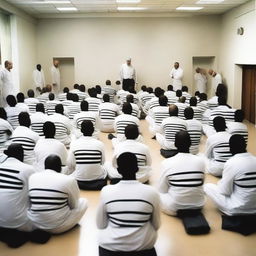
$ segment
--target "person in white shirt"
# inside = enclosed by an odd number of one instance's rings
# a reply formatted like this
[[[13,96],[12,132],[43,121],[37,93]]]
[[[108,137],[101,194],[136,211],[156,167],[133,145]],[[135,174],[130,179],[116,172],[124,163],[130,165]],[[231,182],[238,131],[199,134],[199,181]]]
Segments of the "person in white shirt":
[[[49,99],[49,94],[50,94],[52,90],[52,86],[50,85],[48,85],[42,89],[41,94],[36,98],[40,101],[38,102],[45,104]]]
[[[207,78],[204,73],[203,75],[203,70],[201,68],[197,67],[195,71],[197,72],[194,74],[194,78],[196,91],[199,91],[201,93],[206,93],[207,91],[206,87],[207,83]]]
[[[21,93],[19,93],[16,95],[17,101],[16,107],[21,111],[19,112],[28,112],[29,114],[29,106],[28,108],[27,104],[24,103],[25,99],[25,98],[24,94],[20,92]]]
[[[156,87],[154,91],[154,97],[152,98],[148,101],[147,102],[145,106],[144,111],[147,115],[148,114],[148,110],[149,111],[155,107],[159,106],[159,97],[163,95],[164,95],[164,90],[162,88],[158,87]]]
[[[192,106],[194,113],[194,119],[198,120],[199,121],[203,120],[202,119],[202,110],[198,107],[197,106],[197,101],[198,101],[196,97],[192,96],[194,97],[191,97],[189,103],[191,108]]]
[[[28,96],[29,97],[24,100],[25,104],[27,104],[27,105],[29,109],[29,113],[32,114],[36,112],[36,104],[40,103],[39,102],[39,100],[33,96],[35,96],[35,95],[33,90],[31,89],[29,89],[27,93]]]
[[[87,120],[82,122],[81,127],[81,131],[83,135],[78,139],[71,142],[70,149],[67,162],[68,166],[69,172],[72,172],[72,176],[77,180],[80,189],[91,190],[99,190],[107,184],[107,172],[104,167],[105,159],[105,153],[104,144],[100,141],[92,137],[94,130],[93,123]]]
[[[181,90],[182,86],[183,71],[184,70],[179,67],[179,62],[175,62],[174,65],[174,66],[171,71],[170,74],[171,80],[172,78],[172,83],[174,91],[179,90]]]
[[[103,98],[102,90],[100,85],[96,85],[95,88],[97,92],[97,97],[96,95],[97,99],[99,99],[102,103],[102,96]]]
[[[40,171],[44,170],[44,163],[46,158],[52,154],[54,154],[60,157],[63,169],[63,172],[66,172],[65,165],[66,167],[67,158],[67,154],[68,156],[67,150],[64,144],[54,138],[56,131],[56,129],[54,123],[48,121],[44,123],[43,128],[44,138],[40,138],[37,143],[34,150],[35,154],[35,166],[38,171]]]
[[[189,92],[188,94],[188,87],[186,86],[182,86],[182,90],[181,88],[182,92],[182,97],[183,95],[186,99],[186,103],[189,103],[190,99],[192,96]]]
[[[8,105],[5,109],[7,116],[7,121],[12,125],[13,129],[14,129],[19,126],[18,116],[19,116],[20,111],[21,110],[16,107],[17,102],[15,97],[13,95],[9,95],[6,97],[6,101]]]
[[[256,157],[251,154],[247,152],[245,139],[240,135],[232,135],[229,141],[230,149],[233,156],[225,163],[223,172],[221,180],[217,184],[210,184],[212,183],[205,184],[204,189],[207,195],[213,200],[214,204],[218,207],[220,211],[227,215],[231,216],[236,215],[243,215],[256,214],[256,176],[255,172],[256,168]]]
[[[12,70],[13,66],[12,62],[11,62],[7,60],[4,63],[5,68],[3,68],[0,72],[0,79],[2,83],[1,93],[2,97],[1,101],[0,102],[2,102],[2,106],[5,106],[6,104],[6,98],[8,95],[15,94],[16,92],[16,88],[15,90],[13,78],[11,70]]]
[[[68,148],[71,141],[70,134],[71,136],[72,127],[71,120],[67,117],[64,114],[64,108],[62,104],[57,104],[55,107],[55,112],[53,115],[49,116],[49,119],[48,120],[53,123],[54,123],[56,130],[55,135],[55,139],[59,140],[62,143]]]
[[[152,162],[148,146],[140,142],[136,141],[139,135],[139,131],[138,126],[134,125],[127,125],[125,129],[125,134],[126,140],[124,141],[119,143],[115,148],[112,160],[112,165],[111,163],[107,163],[108,176],[111,180],[111,184],[116,183],[116,181],[119,181],[122,177],[118,172],[116,163],[117,159],[121,154],[126,152],[130,152],[136,155],[139,169],[137,173],[136,174],[136,179],[141,182],[144,183],[148,182],[152,170],[151,165]]]
[[[76,114],[80,112],[81,108],[80,110],[80,105],[79,98],[77,94],[68,93],[67,95],[67,99],[70,100],[72,100],[71,104],[67,105],[65,109],[65,114],[70,118],[68,119],[73,119]]]
[[[37,63],[36,68],[33,72],[33,80],[34,88],[37,94],[39,94],[44,86],[45,86],[45,81],[44,70],[43,72],[42,68],[40,64],[38,64]]]
[[[60,89],[60,77],[59,64],[59,60],[54,59],[53,64],[51,68],[50,68],[52,79],[52,85],[54,93],[59,93]]]
[[[212,75],[213,81],[213,87],[212,89],[213,93],[215,92],[219,84],[222,84],[222,77],[220,73],[218,73],[215,71],[211,69],[208,71],[208,73],[211,77]]]
[[[205,200],[203,188],[204,178],[205,174],[204,173],[205,167],[204,160],[198,156],[193,155],[189,153],[189,149],[191,145],[190,137],[187,131],[181,131],[176,134],[175,139],[175,145],[178,151],[178,154],[162,162],[162,171],[161,176],[159,182],[159,188],[161,203],[161,207],[164,212],[169,215],[176,215],[177,211],[183,209],[200,209],[204,206]]]
[[[208,160],[207,164],[207,168],[208,172],[215,176],[221,176],[223,171],[223,168],[225,163],[231,156],[229,145],[229,140],[231,136],[226,130],[226,123],[224,118],[219,116],[218,116],[214,118],[213,123],[214,127],[216,131],[216,134],[214,134],[209,137],[208,138],[206,142],[206,147],[205,154]]]
[[[140,118],[140,114],[141,114],[140,110],[137,104],[134,103],[134,96],[132,94],[128,94],[126,97],[126,102],[130,103],[132,107],[132,115],[138,118]]]
[[[104,94],[103,97],[103,103],[100,104],[99,109],[100,127],[101,132],[106,132],[111,133],[109,132],[114,132],[114,123],[116,116],[118,116],[120,113],[119,107],[114,103],[110,102],[110,97],[108,94]]]
[[[122,64],[120,71],[120,78],[122,82],[123,89],[131,92],[135,90],[136,77],[136,73],[135,69],[132,65],[131,62],[131,58],[127,58],[126,63]]]
[[[11,144],[4,152],[7,158],[4,162],[0,164],[0,199],[1,203],[0,212],[0,227],[6,228],[17,229],[21,231],[29,232],[33,230],[34,226],[27,216],[27,211],[29,207],[28,184],[29,177],[35,172],[32,166],[27,164],[23,163],[23,149],[21,145],[17,144]]]
[[[64,87],[63,89],[63,93],[60,93],[58,96],[58,100],[62,102],[62,101],[66,101],[67,99],[67,93],[69,93],[69,88],[68,87]]]
[[[84,84],[80,84],[79,88],[79,92],[77,93],[79,97],[79,100],[80,102],[84,100],[88,97],[88,94],[86,92],[86,88]]]
[[[164,119],[161,125],[159,133],[156,133],[156,139],[157,141],[160,145],[162,149],[167,150],[171,150],[173,156],[174,155],[178,152],[175,146],[175,136],[177,132],[182,131],[187,129],[187,125],[186,121],[182,120],[183,119],[178,118],[178,108],[176,105],[172,104],[169,107],[169,117]]]
[[[191,145],[189,150],[191,154],[198,154],[199,150],[199,147],[202,134],[202,126],[201,122],[195,119],[193,119],[194,115],[194,111],[193,108],[189,107],[187,107],[184,111],[184,115],[186,119],[187,125],[187,132],[189,133],[191,141]]]
[[[49,100],[45,103],[46,111],[46,112],[49,116],[54,114],[55,112],[55,108],[57,104],[60,104],[60,101],[56,100],[55,99],[55,95],[52,93],[50,93],[49,96]]]
[[[49,117],[45,114],[45,109],[43,104],[42,103],[38,103],[37,105],[36,103],[36,112],[30,116],[31,122],[31,128],[34,132],[39,133],[37,134],[41,137],[44,136],[43,131],[43,126],[46,121],[48,121]]]
[[[167,90],[164,94],[168,99],[168,101],[171,101],[172,98],[176,98],[176,94],[174,90],[173,89],[173,85],[169,85],[167,86]],[[170,102],[173,103],[175,102]]]
[[[4,108],[0,107],[0,149],[5,147],[6,142],[8,141],[13,131],[13,129],[11,125],[7,120],[7,116],[6,112]]]
[[[36,173],[30,176],[29,181],[29,191],[30,207],[28,211],[28,216],[37,228],[54,234],[58,234],[63,233],[73,228],[80,220],[83,216],[88,206],[87,200],[84,198],[79,198],[79,189],[76,181],[73,177],[66,175],[60,173],[62,163],[60,158],[56,155],[50,155],[45,159],[43,172]]]
[[[102,89],[103,96],[104,94],[108,94],[110,98],[110,101],[108,102],[114,103],[115,101],[116,89],[112,87],[111,86],[111,82],[112,81],[108,80],[107,79],[106,84]]]
[[[110,255],[124,255],[121,253],[125,251],[125,255],[139,255],[156,256],[156,252],[154,246],[157,236],[157,231],[160,226],[159,195],[153,187],[142,184],[138,181],[136,181],[136,173],[138,169],[137,159],[135,155],[129,152],[125,152],[117,157],[117,170],[123,178],[118,184],[106,186],[102,189],[100,196],[100,201],[97,212],[96,220],[99,231],[99,256]]]
[[[89,111],[99,112],[98,111],[99,109],[99,105],[102,103],[100,99],[97,98],[97,92],[96,88],[92,88],[88,89],[88,91],[89,96],[90,97],[86,98],[86,100],[89,104]]]
[[[181,119],[185,120],[184,114],[184,110],[188,107],[188,104],[186,102],[186,97],[182,96],[181,96],[178,101],[179,102],[174,103],[178,108],[178,117]]]

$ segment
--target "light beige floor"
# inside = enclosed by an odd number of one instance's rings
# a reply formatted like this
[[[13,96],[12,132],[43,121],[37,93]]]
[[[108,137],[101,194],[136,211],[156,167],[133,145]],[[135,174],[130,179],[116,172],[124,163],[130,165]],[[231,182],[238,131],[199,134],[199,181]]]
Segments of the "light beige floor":
[[[205,215],[211,227],[211,233],[203,236],[190,236],[185,233],[182,224],[179,219],[162,214],[161,219],[162,224],[159,233],[156,248],[159,256],[218,256],[222,255],[229,256],[256,256],[256,234],[247,237],[231,232],[221,230],[221,216],[213,204],[208,199],[204,211]],[[89,208],[80,222],[80,226],[65,234],[52,237],[50,241],[45,245],[40,245],[29,243],[18,249],[10,249],[2,243],[0,243],[0,256],[86,256],[97,256],[97,230],[95,222],[95,217],[99,196],[99,192],[92,192],[82,191],[80,196],[85,197],[89,200]],[[157,182],[160,174],[160,164],[163,159],[158,152],[160,148],[156,141],[151,139],[145,121],[141,121],[141,129],[146,143],[150,148],[153,161],[153,174],[151,180],[152,186],[157,186]],[[248,123],[249,131],[249,151],[256,155],[256,128],[252,125]],[[107,160],[111,160],[112,152],[111,144],[106,134],[101,134],[101,139],[105,144],[106,148]],[[216,182],[217,179],[207,174],[206,182]],[[205,138],[203,138],[200,151],[203,152],[205,142]]]

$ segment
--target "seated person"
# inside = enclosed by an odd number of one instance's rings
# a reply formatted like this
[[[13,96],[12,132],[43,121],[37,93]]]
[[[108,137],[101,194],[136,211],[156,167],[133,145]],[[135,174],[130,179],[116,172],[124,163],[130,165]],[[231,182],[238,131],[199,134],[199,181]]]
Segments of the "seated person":
[[[210,110],[211,110],[218,106],[218,98],[219,96],[226,97],[227,95],[227,90],[225,85],[223,84],[219,84],[216,89],[215,96],[214,96],[208,100],[208,106]]]
[[[159,106],[159,97],[164,95],[164,90],[159,87],[156,87],[154,91],[154,97],[148,101],[147,102],[145,106],[145,110],[146,112],[145,111],[146,114],[152,109],[157,106]]]
[[[110,255],[122,255],[121,252],[125,252],[125,255],[135,256],[139,255],[156,256],[154,246],[157,236],[157,231],[160,225],[159,202],[159,195],[152,186],[142,184],[136,180],[136,173],[138,170],[137,160],[134,154],[127,152],[120,155],[117,159],[117,170],[123,178],[118,184],[106,186],[102,189],[96,218],[97,226],[100,230],[99,235],[99,256]]]
[[[103,97],[103,103],[100,104],[99,109],[100,127],[101,132],[114,132],[114,125],[115,117],[119,115],[120,114],[119,107],[114,103],[110,102],[110,97],[108,94],[104,94]]]
[[[38,140],[34,150],[35,154],[35,165],[37,170],[40,171],[44,170],[44,164],[45,160],[49,155],[54,154],[60,157],[62,165],[63,165],[63,172],[65,172],[66,161],[67,157],[67,150],[64,144],[62,143],[58,140],[54,138],[56,131],[56,129],[54,123],[48,121],[44,123],[43,128],[44,137]]]
[[[60,104],[60,101],[56,100],[55,99],[55,95],[52,93],[50,93],[49,96],[49,100],[45,103],[46,109],[46,111],[49,116],[55,113],[55,108],[57,104]]]
[[[23,149],[21,145],[17,144],[12,144],[3,152],[7,155],[7,159],[4,162],[0,164],[0,174],[1,178],[0,183],[0,199],[1,203],[0,212],[0,227],[5,228],[17,229],[21,231],[31,232],[34,229],[33,224],[27,216],[27,211],[29,206],[28,187],[28,180],[30,175],[34,173],[34,170],[32,166],[23,163]]]
[[[256,214],[256,176],[255,172],[256,168],[256,157],[246,151],[246,142],[242,135],[232,135],[229,141],[230,146],[230,150],[233,156],[225,163],[223,172],[221,180],[216,184],[218,185],[207,183],[204,187],[205,192],[213,201],[220,211],[227,215],[231,216],[236,215],[241,215]]]
[[[8,105],[5,109],[7,116],[7,120],[11,125],[13,128],[14,129],[19,126],[19,124],[18,117],[20,112],[21,112],[19,108],[16,107],[17,102],[15,97],[13,95],[9,95],[6,97],[6,101]]]
[[[153,88],[151,87],[147,87],[146,90],[146,92],[144,93],[139,97],[140,105],[144,113],[146,113],[149,111],[146,109],[146,105],[147,106],[149,101],[153,98],[154,98]]]
[[[197,106],[197,98],[195,97],[191,97],[189,103],[190,103],[190,107],[192,107],[194,112],[194,119],[198,120],[199,121],[203,120],[202,119],[202,112],[200,108],[198,107]]]
[[[63,89],[63,93],[60,93],[58,96],[58,100],[62,102],[62,101],[66,101],[67,99],[67,93],[69,93],[69,88],[68,87],[64,87]]]
[[[91,88],[89,89],[88,90],[89,97],[85,99],[87,100],[86,101],[88,102],[89,106],[89,111],[98,112],[99,108],[100,103],[101,105],[101,100],[97,98],[97,92],[96,88]]]
[[[25,104],[27,104],[27,105],[29,109],[29,113],[31,114],[36,112],[36,106],[39,102],[39,101],[36,97],[35,99],[35,94],[33,90],[31,89],[29,89],[27,93],[28,96],[29,97],[24,100]]]
[[[50,155],[45,159],[44,170],[45,171],[36,173],[30,176],[29,181],[29,191],[30,207],[28,211],[28,216],[29,218],[37,228],[54,234],[60,234],[74,228],[83,216],[87,208],[87,200],[84,198],[79,198],[80,192],[76,181],[73,177],[61,174],[61,159],[56,155]]]
[[[49,84],[47,84],[44,88],[43,86],[41,93],[37,98],[41,104],[42,103],[45,104],[49,99],[49,94],[50,94],[52,90],[52,86]]]
[[[113,156],[112,165],[110,164],[106,167],[108,170],[108,175],[111,180],[116,179],[121,179],[122,177],[118,172],[116,164],[116,160],[119,156],[120,155],[125,152],[130,152],[135,154],[137,158],[139,171],[136,174],[136,179],[141,182],[144,183],[148,182],[150,176],[151,170],[152,172],[151,164],[152,162],[149,149],[146,145],[140,142],[136,141],[139,135],[138,125],[127,125],[125,129],[125,134],[126,140],[122,142],[119,143],[115,148]]]
[[[89,96],[86,92],[86,88],[84,84],[80,84],[79,87],[79,91],[77,93],[79,97],[79,102],[82,102],[83,101]]]
[[[45,114],[45,110],[44,105],[43,103],[40,103],[36,104],[36,112],[30,115],[31,123],[31,128],[34,132],[39,133],[37,134],[41,137],[44,136],[43,131],[43,126],[46,121],[48,121],[49,118],[47,114]]]
[[[204,160],[198,156],[193,155],[189,153],[189,149],[191,145],[190,137],[187,131],[181,131],[176,133],[175,140],[175,145],[178,151],[178,154],[162,162],[162,171],[159,183],[159,188],[161,204],[162,209],[166,214],[171,215],[176,215],[178,210],[191,209],[199,209],[204,206],[205,200],[203,188],[204,178],[204,173],[205,167]]]
[[[184,114],[184,115],[186,119],[187,126],[187,130],[190,136],[191,141],[190,152],[192,154],[197,154],[199,151],[199,147],[202,134],[202,126],[201,122],[195,119],[193,119],[194,115],[194,113],[193,108],[189,107],[185,109]]]
[[[182,120],[183,119],[178,118],[178,108],[176,105],[172,104],[169,107],[169,117],[164,119],[161,125],[159,133],[156,133],[156,139],[157,141],[160,145],[162,149],[169,150],[173,151],[174,154],[178,152],[175,146],[175,136],[177,132],[187,129],[187,125],[186,121]]]
[[[90,189],[94,190],[98,189],[100,190],[106,183],[107,172],[104,167],[105,159],[105,155],[104,144],[100,141],[92,137],[94,130],[93,123],[87,120],[82,122],[81,127],[81,131],[83,135],[78,140],[72,141],[70,145],[70,149],[67,162],[69,170],[69,173],[72,172],[72,176],[77,180],[78,184],[81,189]]]
[[[208,159],[207,167],[207,171],[213,175],[216,176],[221,176],[225,162],[232,156],[230,152],[229,144],[229,140],[231,136],[226,130],[226,123],[224,118],[222,117],[215,117],[213,120],[214,129],[216,130],[216,133],[207,138],[206,145],[205,154],[207,159]]]
[[[73,94],[69,93],[68,96],[68,100],[72,99],[71,105],[70,103],[68,106],[67,104],[65,113],[69,119],[73,119],[73,118],[76,114],[80,112],[81,108],[80,110],[80,105],[79,98],[77,94]]]
[[[188,87],[186,86],[182,86],[182,90],[181,88],[182,92],[182,96],[186,98],[186,103],[189,103],[191,96],[192,98],[191,94],[188,93]]]
[[[141,113],[140,114],[140,110],[137,104],[134,103],[134,96],[132,94],[128,94],[126,97],[126,102],[130,103],[132,107],[132,115],[139,118]]]
[[[39,135],[35,132],[29,128],[31,124],[30,115],[26,112],[21,112],[19,115],[19,122],[20,126],[19,126],[13,131],[12,136],[12,142],[15,143],[22,145],[24,152],[24,163],[29,164],[33,164],[35,160],[34,148],[39,138]]]
[[[103,86],[102,91],[103,95],[105,94],[109,95],[110,100],[109,101],[109,102],[114,103],[115,101],[116,89],[111,86],[111,82],[110,80],[106,80],[105,86]]]
[[[176,102],[176,93],[173,89],[173,85],[168,85],[167,88],[167,90],[164,94],[168,99],[169,104],[172,104]]]
[[[0,107],[0,148],[5,146],[6,143],[9,139],[13,131],[13,129],[11,125],[7,120],[7,116],[6,112],[4,108]]]
[[[189,107],[188,106],[188,104],[186,102],[186,97],[182,96],[181,96],[178,101],[179,102],[174,103],[178,108],[178,117],[184,120],[185,120],[184,113],[185,108]]]
[[[204,115],[204,112],[208,109],[207,94],[205,93],[200,93],[199,98],[200,96],[200,99],[197,105],[197,106],[201,111]],[[203,115],[202,117],[202,121],[204,121],[203,119]]]
[[[100,99],[101,103],[102,101],[102,96],[103,98],[102,90],[100,85],[96,85],[95,88],[97,92],[97,98]]]
[[[17,97],[17,102],[16,106],[20,111],[21,112],[29,112],[29,106],[28,108],[27,104],[24,103],[25,99],[25,98],[24,94],[20,92],[20,93],[17,94],[16,99]]]

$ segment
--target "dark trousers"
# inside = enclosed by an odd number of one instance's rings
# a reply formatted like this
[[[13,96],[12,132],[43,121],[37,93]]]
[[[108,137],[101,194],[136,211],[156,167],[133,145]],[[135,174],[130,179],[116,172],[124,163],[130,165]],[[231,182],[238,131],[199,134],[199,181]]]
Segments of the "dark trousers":
[[[123,90],[129,91],[130,92],[134,92],[135,83],[134,79],[123,79]]]
[[[140,251],[126,252],[110,251],[105,249],[101,247],[99,247],[99,256],[157,256],[155,249],[156,248],[154,248],[147,250]]]
[[[98,180],[86,181],[81,181],[77,180],[78,185],[81,190],[101,190],[106,184],[107,186],[107,179],[102,179]]]

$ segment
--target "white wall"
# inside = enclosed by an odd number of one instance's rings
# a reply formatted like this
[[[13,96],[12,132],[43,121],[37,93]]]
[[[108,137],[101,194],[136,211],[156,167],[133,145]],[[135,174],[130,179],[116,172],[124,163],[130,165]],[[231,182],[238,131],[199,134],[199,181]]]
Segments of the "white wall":
[[[114,82],[118,77],[120,64],[124,62],[126,57],[131,57],[138,74],[139,85],[144,84],[151,86],[165,86],[170,83],[169,75],[170,69],[174,61],[179,61],[181,65],[185,70],[184,83],[189,86],[193,84],[193,70],[192,56],[218,56],[219,46],[219,36],[220,18],[217,16],[203,16],[199,17],[179,18],[92,18],[70,19],[47,19],[39,20],[37,31],[37,51],[38,61],[42,64],[46,74],[47,81],[50,82],[49,68],[53,57],[75,57],[75,78],[76,82],[91,86],[97,84],[103,84],[108,77]]]
[[[8,15],[1,13],[0,14],[0,31],[1,57],[1,63],[3,67],[4,65],[4,61],[11,58],[11,38],[10,23],[10,19]]]
[[[222,16],[221,33],[220,48],[219,69],[223,76],[225,82],[228,86],[229,94],[229,103],[237,108],[241,108],[241,87],[242,83],[241,78],[241,69],[235,64],[256,64],[256,19],[255,0],[248,2],[245,4],[232,10]],[[244,28],[244,36],[237,35],[237,28],[242,27]]]

